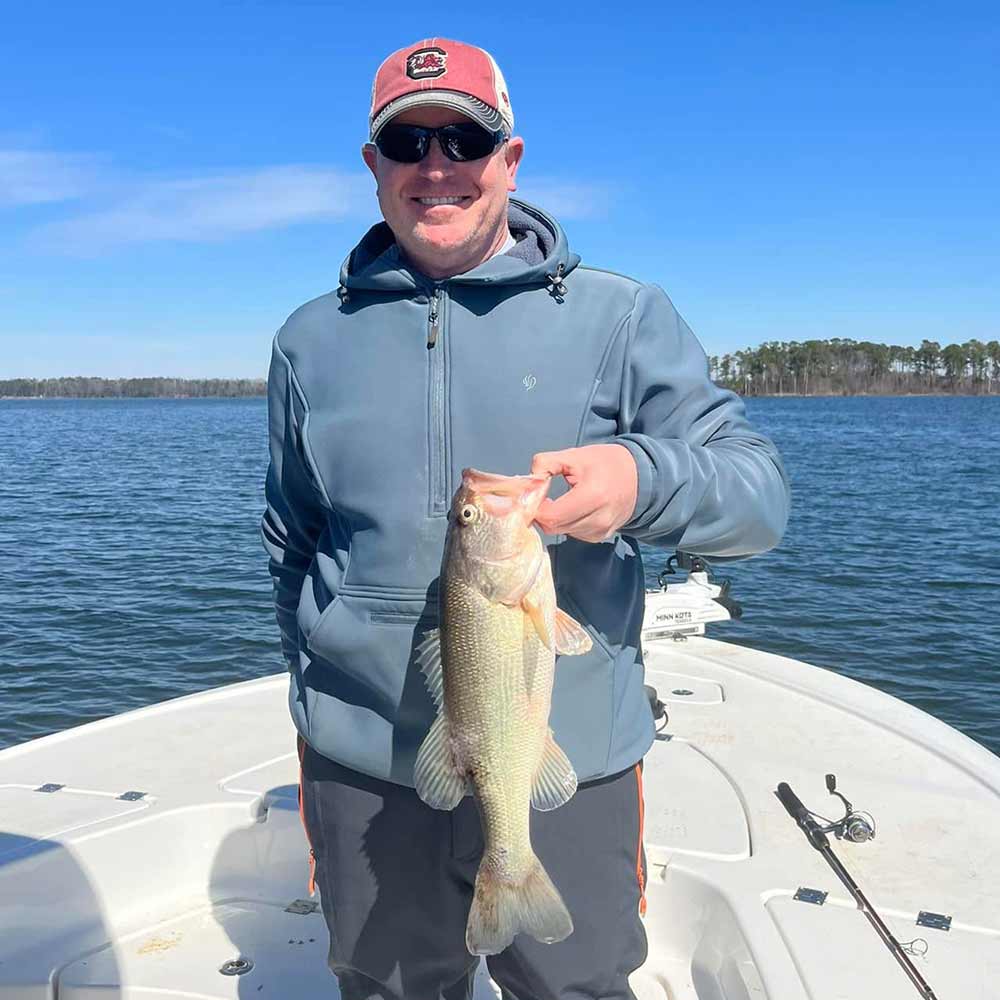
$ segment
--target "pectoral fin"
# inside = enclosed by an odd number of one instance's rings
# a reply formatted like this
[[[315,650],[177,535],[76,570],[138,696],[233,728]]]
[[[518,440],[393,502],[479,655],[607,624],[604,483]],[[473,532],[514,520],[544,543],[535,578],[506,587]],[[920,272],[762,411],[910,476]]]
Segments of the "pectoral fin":
[[[546,647],[554,652],[556,651],[556,641],[546,617],[544,605],[536,588],[526,595],[521,602],[522,609],[529,617],[540,640]]]
[[[555,652],[566,655],[579,655],[588,652],[592,646],[591,637],[579,623],[565,612],[557,607],[555,611]]]
[[[562,805],[572,797],[577,787],[577,777],[568,758],[555,741],[553,733],[549,730],[541,761],[535,774],[532,789],[532,806],[541,811],[552,810]]]
[[[430,807],[443,810],[450,810],[456,807],[467,791],[466,775],[458,770],[451,747],[449,725],[445,716],[442,712],[435,720],[417,755],[414,773],[415,788],[420,798]]]

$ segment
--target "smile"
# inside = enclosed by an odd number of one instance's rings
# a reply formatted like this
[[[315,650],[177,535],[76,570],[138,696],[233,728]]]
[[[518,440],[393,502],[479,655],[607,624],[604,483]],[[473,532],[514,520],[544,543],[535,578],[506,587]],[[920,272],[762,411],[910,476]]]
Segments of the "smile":
[[[420,197],[413,199],[420,204],[426,206],[449,205],[456,205],[468,200],[468,196],[449,196],[447,197]]]

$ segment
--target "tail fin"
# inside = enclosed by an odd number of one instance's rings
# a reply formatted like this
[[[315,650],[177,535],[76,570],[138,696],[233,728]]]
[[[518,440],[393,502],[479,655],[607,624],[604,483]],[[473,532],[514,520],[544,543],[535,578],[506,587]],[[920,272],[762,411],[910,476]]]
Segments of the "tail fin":
[[[558,891],[536,857],[525,879],[517,884],[499,878],[487,855],[483,860],[477,875],[474,895],[467,924],[466,941],[469,952],[473,954],[495,954],[507,947],[517,933],[526,933],[545,943],[554,943],[567,937],[573,930],[572,919]]]

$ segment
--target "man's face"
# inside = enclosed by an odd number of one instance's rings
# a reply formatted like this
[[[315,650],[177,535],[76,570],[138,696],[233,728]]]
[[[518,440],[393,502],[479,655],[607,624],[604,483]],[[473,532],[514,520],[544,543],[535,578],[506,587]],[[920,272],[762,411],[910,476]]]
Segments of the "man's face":
[[[503,244],[507,234],[508,192],[515,190],[515,175],[525,147],[522,139],[515,137],[497,148],[491,155],[475,161],[455,162],[445,156],[436,137],[431,141],[425,159],[415,164],[398,163],[384,157],[371,143],[362,148],[363,159],[377,180],[380,209],[403,251],[424,273],[436,278],[462,273],[478,265]],[[427,107],[408,110],[391,120],[395,123],[433,127],[469,121],[464,115],[446,108]],[[462,199],[455,204],[432,204],[428,201],[445,197]]]

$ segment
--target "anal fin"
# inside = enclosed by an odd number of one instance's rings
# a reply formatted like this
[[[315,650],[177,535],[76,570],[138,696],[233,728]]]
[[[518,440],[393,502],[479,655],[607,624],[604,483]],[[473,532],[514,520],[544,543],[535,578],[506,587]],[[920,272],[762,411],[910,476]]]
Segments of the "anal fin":
[[[570,799],[577,789],[577,777],[569,760],[564,752],[555,741],[551,730],[549,730],[540,762],[535,774],[531,794],[531,803],[534,808],[541,811],[549,811],[562,805]]]

